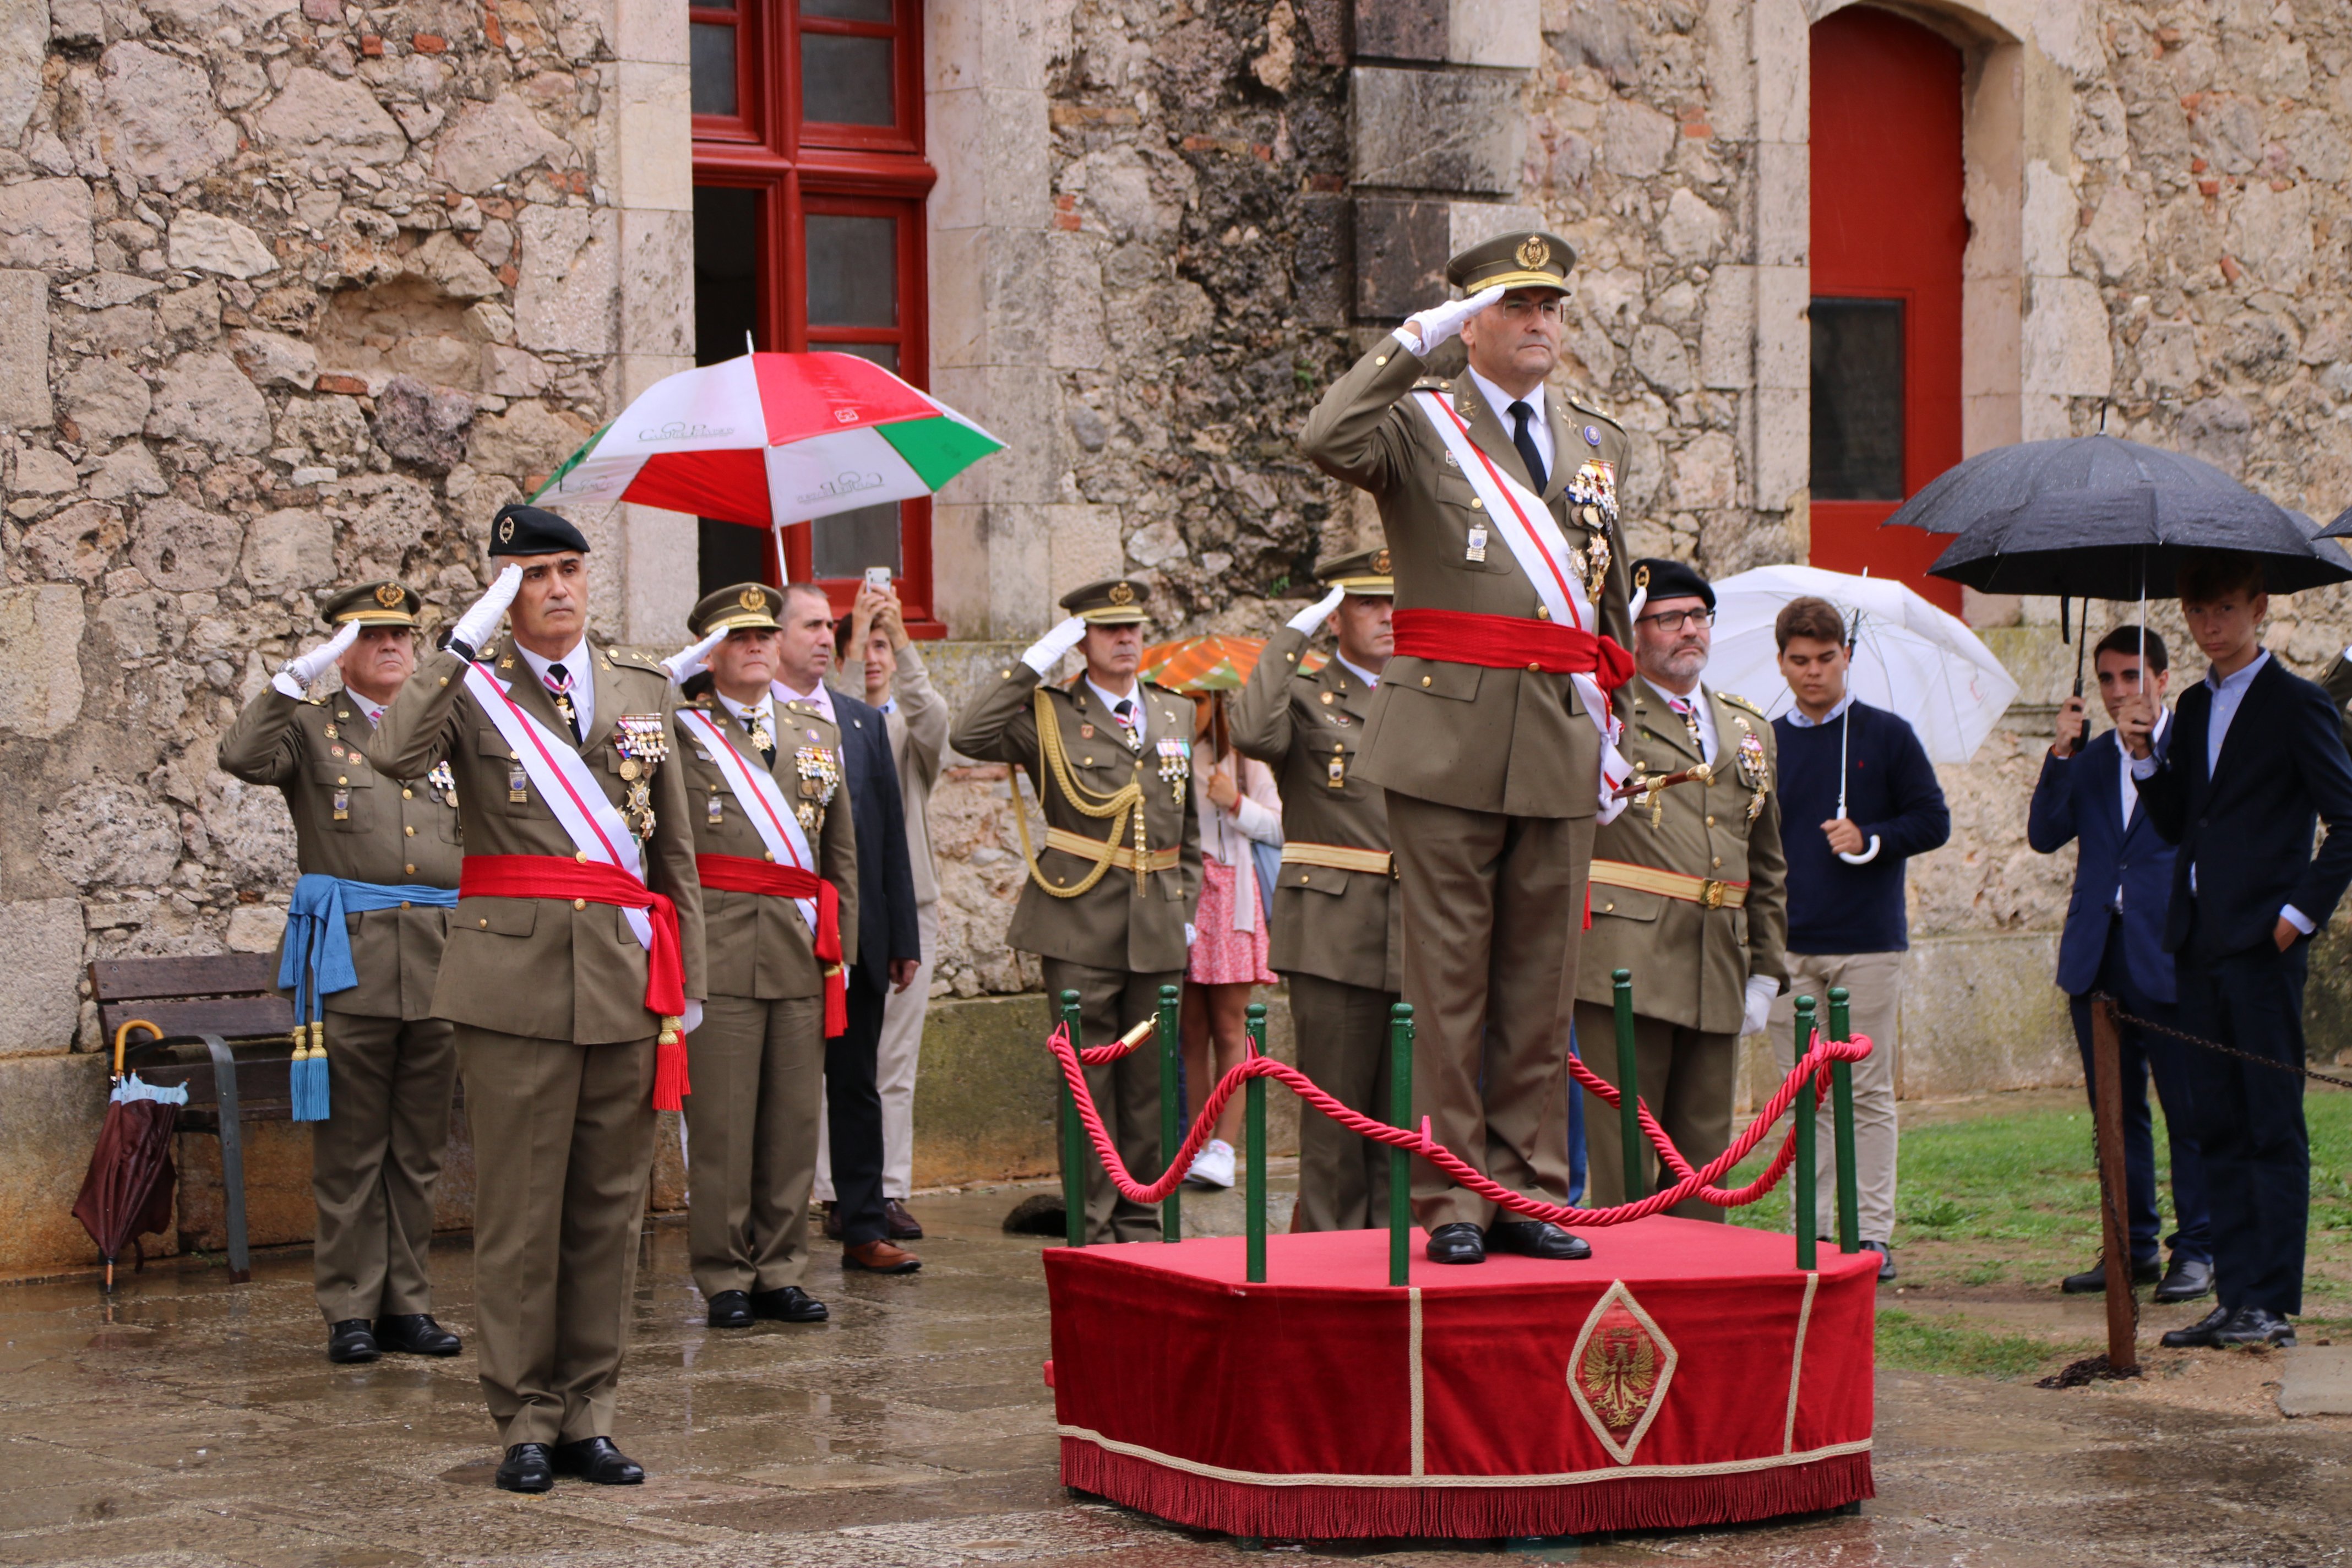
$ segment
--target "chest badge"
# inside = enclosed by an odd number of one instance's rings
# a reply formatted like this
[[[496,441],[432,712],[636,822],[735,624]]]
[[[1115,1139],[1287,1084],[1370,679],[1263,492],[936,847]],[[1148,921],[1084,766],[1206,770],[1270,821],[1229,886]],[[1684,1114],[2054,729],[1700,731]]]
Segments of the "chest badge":
[[[667,724],[660,714],[623,714],[616,721],[612,743],[622,759],[617,770],[629,787],[622,808],[624,818],[640,841],[649,838],[656,826],[656,815],[650,801],[650,779],[653,768],[670,755]]]
[[[1618,521],[1619,510],[1612,464],[1601,459],[1591,458],[1580,466],[1567,488],[1567,499],[1571,506],[1579,509],[1579,519],[1588,527],[1612,526]]]
[[[1488,537],[1488,531],[1485,524],[1474,524],[1468,528],[1465,539],[1465,561],[1483,563],[1486,560]]]

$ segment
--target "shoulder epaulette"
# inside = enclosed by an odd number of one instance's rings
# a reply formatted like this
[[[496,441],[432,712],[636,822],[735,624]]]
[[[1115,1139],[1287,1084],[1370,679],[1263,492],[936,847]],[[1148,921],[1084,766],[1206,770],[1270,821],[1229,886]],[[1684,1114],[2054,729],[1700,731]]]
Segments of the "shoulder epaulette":
[[[1740,708],[1760,718],[1766,717],[1760,706],[1745,697],[1726,691],[1717,690],[1713,694],[1721,700]]]
[[[629,668],[667,679],[669,673],[667,668],[649,656],[616,649],[599,649],[602,657],[613,667]]]
[[[1599,420],[1622,432],[1624,426],[1609,413],[1584,395],[1572,393],[1566,395],[1566,400],[1570,406]]]
[[[1414,391],[1432,390],[1450,393],[1452,389],[1452,377],[1428,374],[1417,379],[1411,389]]]

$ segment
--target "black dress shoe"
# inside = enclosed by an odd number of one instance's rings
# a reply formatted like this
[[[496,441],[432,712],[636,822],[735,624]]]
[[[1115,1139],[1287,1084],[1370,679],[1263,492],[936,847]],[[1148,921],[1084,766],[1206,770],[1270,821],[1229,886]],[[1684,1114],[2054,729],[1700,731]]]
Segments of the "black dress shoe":
[[[509,1446],[496,1473],[495,1483],[499,1489],[525,1493],[545,1493],[552,1489],[553,1478],[549,1447],[544,1444],[527,1442]]]
[[[551,1466],[559,1473],[576,1476],[589,1483],[602,1485],[635,1485],[644,1481],[644,1468],[620,1452],[608,1437],[598,1436],[555,1444],[551,1452]]]
[[[1579,1260],[1590,1258],[1592,1251],[1588,1242],[1552,1224],[1529,1220],[1498,1220],[1487,1229],[1484,1242],[1489,1251],[1511,1253],[1548,1260]]]
[[[368,1320],[346,1320],[331,1324],[328,1354],[331,1363],[370,1363],[379,1358],[380,1347]]]
[[[922,1239],[924,1236],[922,1226],[899,1199],[887,1199],[886,1206],[887,1238],[895,1241]]]
[[[382,1349],[385,1352],[440,1357],[457,1356],[462,1350],[462,1342],[457,1334],[440,1326],[429,1313],[389,1315],[376,1319],[373,1332]]]
[[[1877,1253],[1880,1262],[1875,1280],[1882,1283],[1894,1281],[1897,1277],[1897,1271],[1891,1257],[1891,1250],[1885,1242],[1864,1241],[1859,1244],[1862,1249]]]
[[[2062,1279],[2062,1294],[2104,1294],[2106,1287],[2104,1259],[2094,1263],[2088,1269]],[[2134,1261],[2131,1271],[2131,1279],[2134,1285],[2152,1284],[2158,1280],[2162,1272],[2159,1263],[2154,1258]],[[2176,1300],[2188,1300],[2191,1297],[2180,1297]]]
[[[823,1322],[830,1317],[826,1304],[809,1296],[800,1286],[787,1286],[776,1289],[752,1292],[748,1299],[751,1316],[773,1321],[802,1323]]]
[[[716,1293],[707,1301],[707,1324],[713,1328],[748,1328],[753,1323],[753,1313],[745,1291],[730,1289]]]
[[[2213,1331],[2210,1342],[2218,1347],[2246,1347],[2265,1346],[2291,1348],[2297,1344],[2294,1326],[2284,1318],[2265,1309],[2252,1306],[2241,1308],[2226,1323]]]
[[[2153,1295],[2155,1302],[2168,1304],[2193,1300],[2211,1293],[2215,1288],[2213,1270],[2210,1262],[2182,1258],[2176,1253]]]
[[[2217,1307],[2204,1318],[2189,1326],[2167,1331],[2160,1336],[2160,1343],[2167,1348],[2213,1348],[2217,1343],[2216,1333],[2231,1321],[2234,1314],[2231,1309]]]
[[[1470,1222],[1455,1222],[1441,1226],[1427,1237],[1425,1254],[1432,1261],[1442,1264],[1482,1264],[1486,1259],[1486,1245],[1481,1228]]]

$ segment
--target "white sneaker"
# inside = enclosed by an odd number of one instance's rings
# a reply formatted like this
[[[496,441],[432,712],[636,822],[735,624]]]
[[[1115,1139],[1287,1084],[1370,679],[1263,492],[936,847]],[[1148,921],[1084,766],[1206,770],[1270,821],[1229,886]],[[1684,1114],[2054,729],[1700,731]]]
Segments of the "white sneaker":
[[[1186,1184],[1199,1187],[1229,1189],[1234,1185],[1235,1153],[1232,1145],[1222,1140],[1213,1139],[1199,1151],[1185,1179]]]

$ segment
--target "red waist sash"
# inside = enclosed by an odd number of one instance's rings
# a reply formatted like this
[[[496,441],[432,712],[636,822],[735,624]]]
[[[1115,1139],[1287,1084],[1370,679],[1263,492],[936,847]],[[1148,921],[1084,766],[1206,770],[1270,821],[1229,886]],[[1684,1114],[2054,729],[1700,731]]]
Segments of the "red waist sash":
[[[647,910],[653,939],[648,954],[648,973],[644,1005],[665,1019],[682,1016],[686,1010],[678,920],[673,901],[614,866],[549,856],[529,855],[467,855],[461,864],[459,897],[573,900]]]
[[[1536,669],[1557,674],[1590,674],[1605,691],[1624,685],[1635,669],[1633,656],[1609,637],[1551,622],[1521,617],[1423,608],[1399,608],[1392,613],[1395,654],[1496,668]]]
[[[838,1037],[846,1030],[845,985],[838,918],[837,888],[811,870],[730,855],[701,854],[697,856],[698,873],[705,888],[817,901],[818,920],[814,937],[814,952],[824,967],[824,1032],[827,1038]]]

